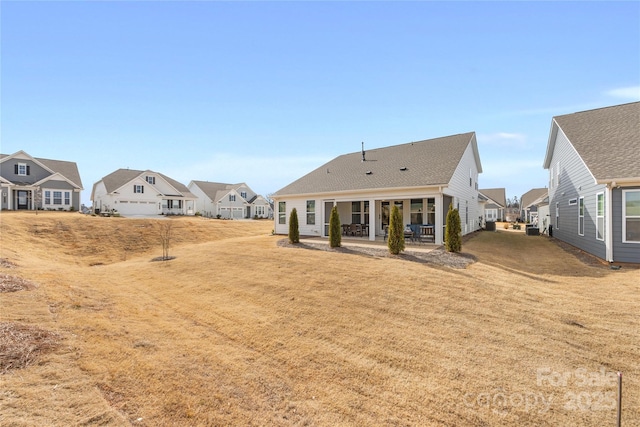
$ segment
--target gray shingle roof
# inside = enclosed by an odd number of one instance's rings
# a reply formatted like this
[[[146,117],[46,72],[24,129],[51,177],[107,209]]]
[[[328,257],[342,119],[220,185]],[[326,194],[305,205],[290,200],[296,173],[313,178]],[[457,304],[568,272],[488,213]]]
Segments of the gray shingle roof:
[[[77,164],[74,162],[39,158],[33,157],[33,159],[39,162],[51,170],[55,172],[59,173],[82,189],[82,183]],[[10,156],[5,154],[0,154],[0,159],[7,157]]]
[[[640,102],[631,103],[570,114],[554,117],[554,120],[567,137],[594,176],[598,180],[606,180],[626,178],[640,178]]]
[[[527,208],[544,195],[547,194],[548,190],[547,188],[536,188],[529,191],[522,195],[521,200],[521,208]]]
[[[497,203],[504,208],[507,205],[506,200],[506,192],[505,188],[494,188],[490,189],[479,189],[478,191],[485,196]]]
[[[107,192],[110,193],[125,185],[139,176],[145,173],[153,173],[159,175],[181,194],[174,194],[177,196],[191,198],[196,198],[196,196],[191,193],[185,185],[167,176],[157,172],[126,169],[119,169],[102,178],[104,184]]]
[[[466,149],[471,142],[475,143],[475,132],[460,134],[381,148],[365,150],[366,161],[362,161],[362,155],[360,151],[339,156],[276,192],[274,196],[321,193],[384,188],[401,188],[448,184]],[[478,159],[478,167],[481,172],[481,166]]]
[[[225,195],[232,189],[237,189],[243,185],[247,185],[243,183],[235,184],[222,183],[216,182],[200,181],[194,180],[193,183],[197,185],[213,202],[216,202]]]
[[[40,162],[52,170],[59,173],[77,185],[82,188],[82,184],[77,165],[75,162],[35,158]]]

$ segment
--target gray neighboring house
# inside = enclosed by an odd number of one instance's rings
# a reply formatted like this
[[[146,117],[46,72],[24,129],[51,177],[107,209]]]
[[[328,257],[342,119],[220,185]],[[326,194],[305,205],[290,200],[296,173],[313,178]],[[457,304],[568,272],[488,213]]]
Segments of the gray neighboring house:
[[[553,236],[607,261],[640,263],[640,102],[636,102],[553,117],[546,154],[543,166],[549,170],[549,210]]]
[[[76,162],[36,158],[21,150],[11,155],[0,154],[0,172],[1,206],[2,210],[33,210],[37,209],[54,210],[73,210],[78,211],[80,207],[80,194],[83,189],[81,180]]]
[[[219,217],[227,219],[264,218],[271,218],[272,213],[271,206],[268,200],[262,196],[254,192],[246,183],[232,184],[194,180],[189,183],[188,188],[193,194],[197,196],[196,210],[206,217]]]
[[[195,215],[195,209],[196,196],[191,193],[185,185],[163,174],[149,170],[118,169],[94,184],[91,195],[94,211],[100,213],[114,210],[125,216],[170,215]]]
[[[536,223],[542,219],[538,217],[538,208],[540,204],[548,195],[548,188],[536,188],[530,190],[521,196],[520,203],[520,217],[523,222]]]
[[[484,203],[484,208],[483,217],[484,221],[499,221],[497,220],[505,221],[506,214],[505,210],[507,205],[506,200],[506,192],[505,188],[492,188],[490,189],[479,189],[478,191],[487,199]]]
[[[378,236],[383,236],[389,223],[391,208],[395,206],[400,210],[404,224],[408,224],[419,230],[420,225],[434,228],[436,244],[442,244],[447,212],[450,204],[459,210],[463,235],[479,229],[478,192],[478,174],[482,172],[475,132],[456,135],[380,148],[341,155],[288,185],[273,194],[275,234],[287,234],[289,217],[294,207],[298,212],[300,235],[327,237],[331,210],[336,207],[343,227],[354,226],[356,231],[360,230],[363,237],[373,240]]]

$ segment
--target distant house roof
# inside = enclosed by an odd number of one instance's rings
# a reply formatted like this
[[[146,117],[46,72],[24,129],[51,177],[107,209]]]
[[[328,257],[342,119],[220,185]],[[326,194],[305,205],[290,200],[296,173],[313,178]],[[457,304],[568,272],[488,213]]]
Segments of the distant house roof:
[[[491,189],[478,189],[479,193],[480,193],[499,205],[504,208],[506,207],[506,192],[505,188],[493,188]]]
[[[239,188],[244,186],[247,187],[246,183],[242,183],[232,184],[215,182],[201,181],[193,180],[195,181],[191,181],[198,186],[212,202],[216,202],[226,195],[232,190],[238,190]],[[248,203],[252,203],[257,196],[254,196],[252,199],[247,201]]]
[[[543,196],[548,193],[548,188],[536,188],[529,191],[522,195],[521,200],[521,208],[526,208],[532,205],[539,199]]]
[[[551,165],[553,151],[558,128],[564,133],[598,182],[629,178],[640,178],[640,102],[636,102],[553,117],[552,129],[543,168],[548,169]]]
[[[82,188],[82,183],[78,168],[76,163],[68,161],[45,159],[41,158],[32,157],[32,159],[40,163],[55,173],[58,173],[66,178],[71,181],[79,187]],[[5,154],[0,154],[0,160],[10,156]],[[30,156],[23,151],[20,152]]]
[[[102,178],[102,180],[105,186],[107,193],[111,193],[119,188],[120,188],[136,178],[144,174],[154,174],[160,176],[176,190],[181,194],[165,194],[165,196],[175,196],[193,198],[197,197],[191,193],[185,185],[167,176],[160,173],[148,170],[147,171],[127,169],[119,169]]]
[[[482,171],[474,132],[461,134],[381,148],[350,153],[339,156],[276,192],[273,196],[338,192],[342,191],[416,187],[448,185],[467,147],[472,143],[478,171]]]

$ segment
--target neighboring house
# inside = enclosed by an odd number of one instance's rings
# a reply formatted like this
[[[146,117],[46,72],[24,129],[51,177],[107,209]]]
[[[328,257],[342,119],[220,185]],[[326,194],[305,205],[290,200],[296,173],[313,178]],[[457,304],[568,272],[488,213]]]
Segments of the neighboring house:
[[[404,224],[434,224],[436,244],[442,243],[447,211],[450,204],[459,210],[463,235],[479,229],[478,212],[478,175],[482,170],[475,132],[456,135],[341,155],[276,192],[272,197],[274,201],[275,233],[287,235],[289,216],[293,208],[297,209],[300,235],[328,236],[330,212],[336,205],[342,224],[364,224],[365,235],[371,240],[384,235],[385,228],[389,223],[391,209],[394,205],[400,209]]]
[[[506,193],[505,188],[493,188],[491,189],[483,189],[477,190],[487,199],[484,205],[484,221],[501,221],[505,220],[506,214],[505,215],[506,204]]]
[[[191,181],[188,186],[190,192],[197,196],[196,211],[207,217],[218,217],[229,219],[256,218],[270,218],[272,213],[269,201],[262,196],[257,194],[244,183],[236,184],[231,184],[202,181]]]
[[[0,172],[1,206],[2,210],[32,210],[36,209],[55,210],[73,210],[78,211],[80,207],[80,194],[83,189],[76,162],[35,158],[23,151],[19,151],[10,155],[0,154]]]
[[[538,217],[538,208],[541,198],[544,198],[548,196],[548,188],[536,188],[530,190],[521,196],[520,203],[520,217],[523,222],[532,223],[537,223]]]
[[[549,170],[549,207],[553,236],[607,261],[640,263],[640,102],[637,102],[553,117],[544,164],[544,168]]]
[[[185,185],[160,173],[148,170],[144,171],[125,169],[118,169],[94,184],[91,196],[94,212],[99,213],[115,210],[124,216],[133,215],[195,215],[196,196],[191,193]]]

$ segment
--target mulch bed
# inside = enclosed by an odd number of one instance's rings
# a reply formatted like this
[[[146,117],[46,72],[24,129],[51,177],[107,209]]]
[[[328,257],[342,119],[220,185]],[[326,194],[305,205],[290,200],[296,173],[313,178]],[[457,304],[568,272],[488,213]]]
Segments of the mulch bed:
[[[451,253],[446,251],[441,247],[435,249],[429,252],[423,252],[406,250],[397,255],[390,254],[387,248],[368,246],[344,246],[336,248],[331,248],[327,243],[311,243],[307,242],[295,244],[289,243],[288,239],[282,239],[277,242],[279,247],[319,250],[360,255],[372,257],[389,258],[394,258],[409,261],[440,266],[462,269],[475,262],[476,258],[473,255],[464,253]]]
[[[61,339],[61,335],[37,327],[10,322],[0,322],[0,374],[5,374],[10,370],[24,368],[32,364],[43,354],[51,351],[55,349],[59,346]]]

